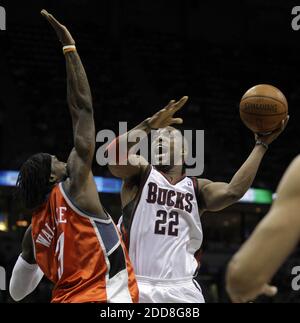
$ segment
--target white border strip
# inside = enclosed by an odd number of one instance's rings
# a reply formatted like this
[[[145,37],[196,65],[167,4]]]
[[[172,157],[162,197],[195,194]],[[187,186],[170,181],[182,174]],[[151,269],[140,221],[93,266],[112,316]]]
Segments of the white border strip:
[[[107,252],[107,256],[110,256],[121,244],[119,236],[118,237],[118,241],[115,246],[114,246]],[[117,233],[116,233],[117,235],[119,234]]]

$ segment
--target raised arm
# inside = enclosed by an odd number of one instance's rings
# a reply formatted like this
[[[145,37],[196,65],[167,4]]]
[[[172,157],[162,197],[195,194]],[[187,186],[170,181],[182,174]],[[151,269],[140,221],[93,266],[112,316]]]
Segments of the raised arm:
[[[137,126],[125,134],[119,137],[110,144],[107,150],[107,155],[109,159],[109,169],[114,176],[125,179],[142,174],[148,166],[148,162],[144,158],[133,153],[132,150],[137,143],[131,139],[138,136],[141,140],[148,135],[152,129],[164,128],[172,124],[180,124],[184,121],[180,118],[174,118],[174,114],[180,109],[181,109],[188,99],[188,97],[184,95],[179,101],[171,100],[168,105],[159,111],[150,118],[147,119]],[[126,147],[127,144],[127,151],[121,152],[120,146]],[[116,155],[116,160],[112,159]]]
[[[247,159],[241,167],[235,174],[229,183],[217,182],[213,182],[206,180],[198,179],[199,192],[202,203],[202,211],[208,210],[209,211],[217,211],[225,208],[240,200],[251,186],[254,180],[261,162],[269,144],[274,141],[285,128],[288,121],[288,117],[282,124],[281,128],[267,136],[261,137],[256,136],[256,145]]]
[[[256,228],[254,232],[233,258],[228,267],[226,280],[228,293],[234,302],[246,302],[255,298],[260,294],[273,295],[277,290],[273,287],[267,285],[275,273],[296,246],[300,239],[300,216],[299,212],[300,196],[300,157],[297,157],[292,163],[281,180],[277,192],[277,197],[270,211]]]
[[[50,14],[46,10],[42,10],[42,14],[48,21],[54,29],[59,39],[63,46],[66,61],[67,81],[67,94],[70,113],[72,118],[74,142],[75,147],[71,153],[68,162],[68,167],[71,185],[76,186],[82,186],[85,182],[91,169],[92,162],[95,149],[95,128],[93,116],[93,110],[91,92],[86,74],[80,58],[76,50],[75,42],[67,28],[61,24]]]

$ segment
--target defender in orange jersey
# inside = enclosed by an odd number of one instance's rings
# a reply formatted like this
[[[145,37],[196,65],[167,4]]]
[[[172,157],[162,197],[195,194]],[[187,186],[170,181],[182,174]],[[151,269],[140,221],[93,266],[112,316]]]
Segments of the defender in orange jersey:
[[[22,165],[17,183],[18,190],[25,206],[32,211],[32,224],[28,229],[23,240],[22,251],[14,268],[10,284],[10,293],[13,299],[17,301],[22,299],[34,290],[44,275],[54,283],[52,302],[138,302],[138,290],[133,270],[129,258],[118,231],[111,218],[104,209],[99,199],[91,168],[95,147],[95,131],[91,93],[86,75],[72,37],[68,30],[51,15],[43,9],[42,14],[51,24],[63,46],[67,70],[68,102],[73,125],[74,146],[67,163],[59,162],[56,157],[45,153],[36,154],[30,158]]]

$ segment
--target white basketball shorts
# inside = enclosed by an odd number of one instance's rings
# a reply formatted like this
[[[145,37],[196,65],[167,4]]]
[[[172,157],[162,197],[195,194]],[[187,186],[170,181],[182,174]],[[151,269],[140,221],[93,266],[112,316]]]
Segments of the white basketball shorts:
[[[197,282],[192,278],[164,280],[153,279],[148,277],[136,276],[138,282],[139,292],[139,302],[142,303],[205,303],[201,288]]]

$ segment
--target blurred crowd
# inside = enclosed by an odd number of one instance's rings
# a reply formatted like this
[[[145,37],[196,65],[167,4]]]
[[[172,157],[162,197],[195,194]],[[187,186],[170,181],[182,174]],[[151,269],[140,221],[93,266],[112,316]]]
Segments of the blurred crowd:
[[[118,121],[126,121],[132,127],[164,106],[171,99],[187,95],[191,98],[180,114],[184,119],[183,129],[205,129],[205,169],[203,175],[216,180],[229,180],[249,153],[254,145],[254,136],[242,123],[239,117],[239,101],[244,92],[250,87],[258,83],[271,83],[280,88],[286,95],[289,101],[291,118],[286,132],[271,148],[267,155],[255,182],[255,187],[266,187],[275,190],[282,173],[291,160],[298,152],[298,147],[292,139],[296,137],[298,129],[297,125],[298,111],[296,107],[300,100],[300,95],[296,83],[291,83],[289,75],[297,56],[291,52],[289,61],[281,62],[280,54],[267,47],[258,53],[254,50],[250,53],[248,49],[223,45],[203,44],[205,50],[189,41],[172,34],[144,31],[133,26],[123,30],[121,43],[117,43],[109,38],[102,27],[87,24],[71,25],[90,81],[94,102],[96,130],[111,129],[118,133]],[[40,151],[55,153],[61,158],[66,159],[72,146],[72,137],[71,124],[66,101],[66,86],[64,60],[59,45],[47,25],[12,26],[10,30],[7,49],[1,56],[5,69],[1,77],[10,80],[6,83],[3,95],[11,95],[11,99],[5,102],[5,97],[0,98],[3,108],[0,115],[1,151],[6,152],[1,155],[0,167],[7,169],[18,169],[23,160],[31,154]],[[94,170],[95,174],[108,175],[106,169],[95,165]],[[19,144],[18,149],[10,144]]]

